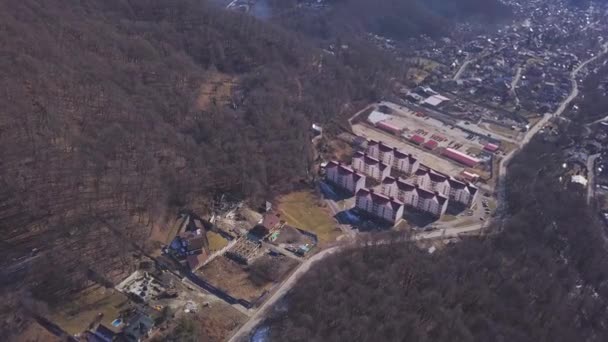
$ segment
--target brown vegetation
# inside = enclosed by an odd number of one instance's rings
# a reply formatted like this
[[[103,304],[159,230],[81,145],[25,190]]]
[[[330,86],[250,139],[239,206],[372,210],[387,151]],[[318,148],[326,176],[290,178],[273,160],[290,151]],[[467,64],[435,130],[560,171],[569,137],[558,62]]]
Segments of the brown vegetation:
[[[0,65],[0,191],[0,221],[3,292],[22,291],[46,302],[69,301],[70,296],[103,277],[104,286],[110,286],[129,272],[154,226],[156,239],[166,241],[162,229],[179,208],[188,207],[205,211],[205,198],[219,191],[228,191],[237,196],[259,199],[305,177],[309,168],[310,122],[328,122],[350,101],[368,101],[382,94],[384,80],[395,75],[390,68],[380,71],[375,65],[379,60],[351,49],[348,56],[330,57],[288,32],[240,14],[212,9],[194,0],[163,2],[144,0],[73,0],[25,1],[10,0],[0,3],[1,60]],[[201,92],[218,100],[207,102]],[[39,257],[30,257],[38,249]]]
[[[507,187],[508,204],[504,222],[495,222],[504,232],[485,238],[466,238],[461,242],[430,255],[410,244],[388,245],[351,250],[329,258],[306,274],[288,298],[289,313],[277,315],[270,320],[273,341],[344,341],[348,340],[371,341],[605,341],[608,335],[608,329],[604,323],[608,315],[608,260],[603,227],[585,204],[584,192],[578,187],[560,183],[561,146],[568,144],[569,139],[565,137],[557,145],[534,140],[510,165]]]

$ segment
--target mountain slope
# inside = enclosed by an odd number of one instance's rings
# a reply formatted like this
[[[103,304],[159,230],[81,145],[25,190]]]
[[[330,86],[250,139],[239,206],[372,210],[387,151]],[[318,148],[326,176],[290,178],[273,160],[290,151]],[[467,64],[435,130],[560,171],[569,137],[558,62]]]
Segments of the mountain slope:
[[[69,300],[70,294],[103,275],[106,285],[117,280],[136,265],[130,260],[139,248],[159,247],[148,243],[152,229],[163,226],[181,208],[192,208],[203,214],[208,200],[217,192],[226,191],[244,198],[262,198],[306,177],[310,158],[310,122],[326,122],[338,116],[352,101],[370,101],[380,95],[391,68],[380,58],[369,58],[352,50],[348,64],[324,54],[278,27],[264,24],[248,16],[213,9],[193,0],[163,2],[143,0],[9,0],[0,2],[0,146],[0,215],[2,288],[12,302],[22,299],[10,291],[21,291],[47,303]],[[28,257],[33,249],[40,251],[36,257]]]

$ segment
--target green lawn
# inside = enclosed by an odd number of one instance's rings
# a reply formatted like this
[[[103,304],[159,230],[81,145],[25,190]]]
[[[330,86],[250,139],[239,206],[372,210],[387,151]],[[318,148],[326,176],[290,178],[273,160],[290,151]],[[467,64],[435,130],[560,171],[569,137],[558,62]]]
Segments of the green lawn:
[[[324,242],[334,241],[341,233],[334,219],[330,214],[329,210],[318,205],[319,201],[312,193],[305,191],[299,191],[284,196],[279,199],[279,204],[278,208],[282,219],[292,226],[315,233],[318,237],[319,241]]]

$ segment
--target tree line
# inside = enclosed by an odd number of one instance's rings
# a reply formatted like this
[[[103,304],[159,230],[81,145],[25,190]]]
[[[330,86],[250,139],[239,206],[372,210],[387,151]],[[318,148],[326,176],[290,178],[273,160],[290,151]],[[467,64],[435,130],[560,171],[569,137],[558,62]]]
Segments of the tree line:
[[[561,178],[562,148],[571,144],[568,136],[554,144],[536,138],[510,163],[507,184],[507,207],[505,217],[495,219],[494,225],[501,233],[480,238],[467,238],[431,255],[411,244],[406,243],[353,249],[327,259],[307,273],[286,299],[287,312],[276,313],[268,321],[273,341],[598,341],[607,340],[608,329],[604,323],[608,315],[608,263],[604,228],[591,208],[586,205],[584,189]]]

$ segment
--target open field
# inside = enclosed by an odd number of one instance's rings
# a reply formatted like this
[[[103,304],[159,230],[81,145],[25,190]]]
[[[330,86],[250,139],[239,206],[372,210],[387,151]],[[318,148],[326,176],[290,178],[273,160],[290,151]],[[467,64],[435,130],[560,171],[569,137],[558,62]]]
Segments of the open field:
[[[519,132],[510,128],[507,128],[494,123],[484,123],[480,126],[487,128],[490,131],[500,136],[515,140],[518,139],[519,133]]]
[[[209,242],[209,246],[210,252],[214,252],[220,250],[226,246],[228,245],[229,241],[223,237],[219,234],[211,231],[208,231],[206,234]]]
[[[290,225],[316,234],[320,242],[327,242],[334,241],[341,233],[334,220],[327,209],[319,206],[320,200],[315,197],[314,194],[308,191],[301,191],[282,196],[279,200],[278,210],[282,218]]]
[[[224,291],[235,298],[244,299],[248,301],[256,301],[265,291],[270,289],[273,284],[269,282],[262,285],[257,285],[251,278],[246,266],[240,264],[223,256],[219,256],[212,261],[197,272],[200,277],[210,283],[214,286]]]
[[[18,337],[9,338],[9,342],[13,341],[16,342],[60,342],[63,340],[56,336],[51,333],[45,328],[38,323],[33,321],[21,332],[20,332]]]
[[[71,334],[76,334],[88,329],[89,324],[95,321],[100,313],[102,314],[101,323],[109,327],[114,319],[118,317],[119,313],[132,305],[128,298],[121,293],[113,289],[107,289],[94,285],[81,293],[74,300],[66,302],[63,306],[51,308],[51,313],[49,319],[58,325],[67,332]]]
[[[226,341],[230,336],[233,330],[238,327],[246,321],[247,317],[240,312],[224,302],[218,301],[200,310],[201,311],[197,315],[198,320],[202,326],[202,330],[208,338],[207,342],[217,342]]]

